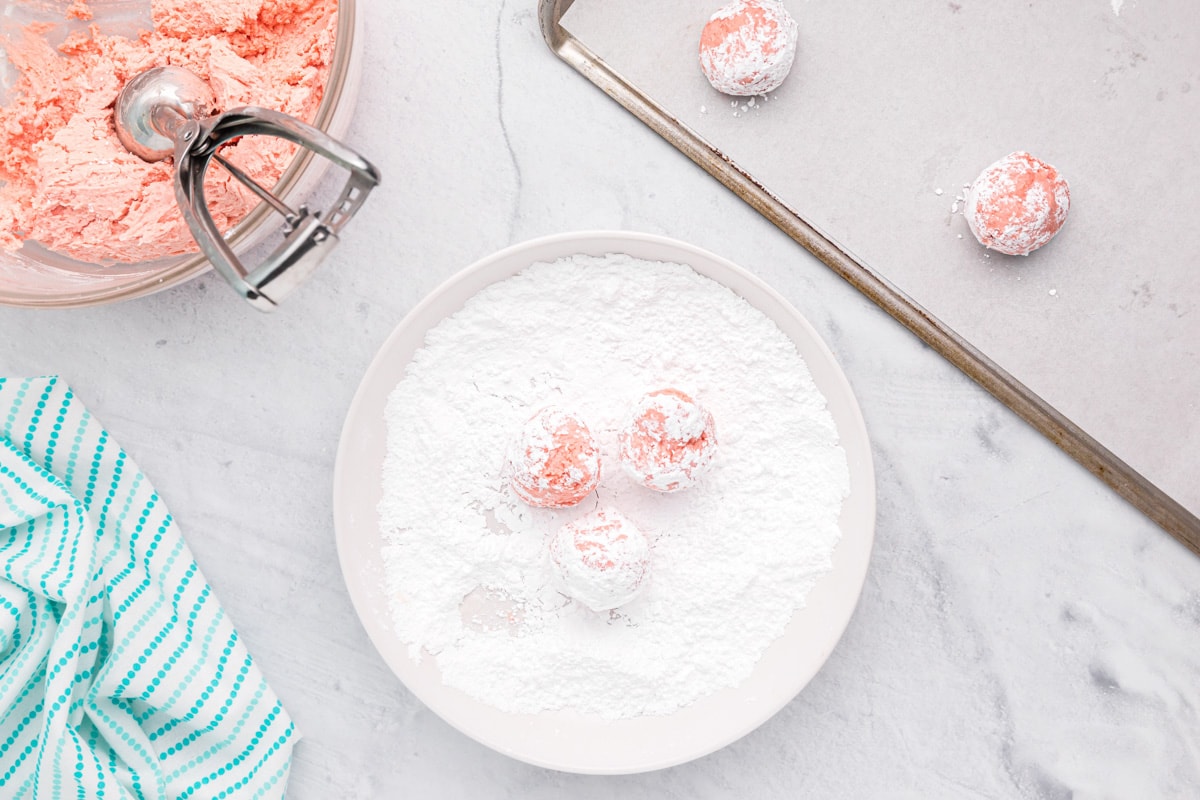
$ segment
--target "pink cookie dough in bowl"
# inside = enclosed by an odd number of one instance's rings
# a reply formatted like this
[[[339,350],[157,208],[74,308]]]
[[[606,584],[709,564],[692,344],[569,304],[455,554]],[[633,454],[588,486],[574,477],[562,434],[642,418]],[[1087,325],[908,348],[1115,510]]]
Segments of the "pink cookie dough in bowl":
[[[146,295],[195,277],[211,267],[192,239],[175,200],[171,161],[144,163],[121,146],[113,126],[113,103],[124,82],[153,66],[184,66],[208,82],[217,98],[217,112],[251,104],[273,109],[305,121],[337,138],[346,134],[355,102],[361,65],[356,30],[362,24],[353,0],[95,0],[1,0],[0,29],[4,50],[0,73],[0,304],[41,307],[88,306]],[[227,145],[221,154],[295,208],[319,186],[330,162],[274,137],[248,136]],[[282,227],[282,220],[216,165],[206,175],[207,208],[237,254],[249,253]]]

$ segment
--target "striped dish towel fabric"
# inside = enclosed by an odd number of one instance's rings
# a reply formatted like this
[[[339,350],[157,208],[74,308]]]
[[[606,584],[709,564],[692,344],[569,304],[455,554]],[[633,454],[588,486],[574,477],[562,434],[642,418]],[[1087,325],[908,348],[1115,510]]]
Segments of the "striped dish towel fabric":
[[[198,569],[172,517],[145,477],[60,380],[54,378],[0,379],[0,794],[5,798],[268,798],[283,796],[297,730],[259,672]]]

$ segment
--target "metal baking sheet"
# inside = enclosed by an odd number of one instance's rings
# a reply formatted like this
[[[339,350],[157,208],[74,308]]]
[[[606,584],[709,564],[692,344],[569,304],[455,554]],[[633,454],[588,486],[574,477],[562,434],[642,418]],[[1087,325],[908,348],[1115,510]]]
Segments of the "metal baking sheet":
[[[715,92],[700,73],[696,52],[701,27],[721,0],[542,0],[543,33],[556,53],[722,181],[1185,543],[1200,554],[1200,413],[1200,283],[1195,274],[1200,258],[1200,170],[1200,13],[1191,0],[1075,0],[1055,4],[971,1],[900,4],[786,0],[800,27],[800,48],[791,76],[777,92],[750,105]],[[983,167],[1017,149],[1027,150],[1057,166],[1072,184],[1072,207],[1066,227],[1050,245],[1025,258],[989,253],[975,242],[954,202]]]

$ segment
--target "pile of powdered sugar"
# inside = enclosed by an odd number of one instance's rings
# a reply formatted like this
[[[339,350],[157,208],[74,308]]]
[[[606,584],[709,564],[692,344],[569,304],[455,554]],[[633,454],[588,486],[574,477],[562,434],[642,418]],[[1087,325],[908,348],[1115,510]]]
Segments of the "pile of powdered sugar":
[[[792,341],[770,320],[728,289],[679,264],[647,262],[616,254],[539,264],[482,291],[430,331],[386,406],[387,446],[380,516],[385,542],[385,573],[395,629],[415,659],[434,656],[444,682],[505,711],[530,713],[565,708],[610,718],[666,714],[748,677],[764,651],[780,635],[815,583],[831,570],[841,505],[849,490],[848,468],[832,417]],[[617,430],[639,395],[662,386],[684,389],[713,413],[720,445],[715,463],[693,489],[663,495],[638,485],[617,464]],[[650,582],[636,599],[611,613],[594,613],[554,590],[547,543],[562,524],[594,509],[601,502],[628,516],[651,540]],[[600,446],[604,462],[598,489],[572,509],[534,509],[516,498],[505,475],[505,451],[530,414],[550,402],[573,410],[586,420]]]

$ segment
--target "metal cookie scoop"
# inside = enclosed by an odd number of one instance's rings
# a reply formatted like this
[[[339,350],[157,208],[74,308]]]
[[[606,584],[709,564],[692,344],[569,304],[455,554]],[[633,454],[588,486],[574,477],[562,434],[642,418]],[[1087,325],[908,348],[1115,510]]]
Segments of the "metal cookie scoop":
[[[190,71],[177,67],[157,67],[140,74],[124,86],[116,101],[114,118],[118,138],[129,151],[147,161],[158,161],[174,155],[176,197],[185,220],[200,249],[231,286],[260,310],[270,310],[315,269],[338,241],[338,234],[380,180],[377,170],[366,159],[318,129],[278,112],[256,107],[244,107],[213,115],[215,100],[210,86]],[[348,170],[349,177],[329,212],[311,211],[303,205],[294,210],[219,154],[222,144],[245,135],[266,135],[286,139]],[[284,240],[256,267],[248,270],[224,239],[209,213],[204,192],[204,177],[214,160],[284,218]]]

